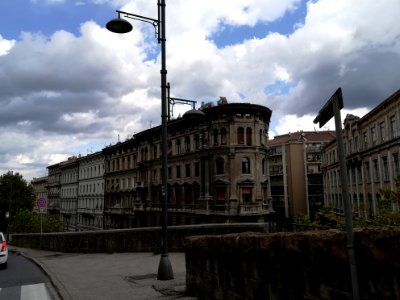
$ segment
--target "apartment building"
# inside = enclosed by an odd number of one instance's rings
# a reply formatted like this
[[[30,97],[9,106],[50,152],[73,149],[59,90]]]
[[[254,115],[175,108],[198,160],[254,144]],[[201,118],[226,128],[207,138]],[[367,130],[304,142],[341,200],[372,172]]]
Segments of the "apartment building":
[[[272,110],[263,106],[244,103],[231,103],[221,102],[218,106],[206,105],[201,108],[205,116],[202,120],[180,118],[168,122],[168,200],[169,224],[195,224],[209,222],[250,222],[264,220],[272,212],[268,179],[267,154],[268,129]],[[161,225],[162,188],[161,169],[162,164],[161,141],[161,125],[136,134],[129,140],[104,148],[102,152],[105,157],[105,183],[104,228],[122,228]]]
[[[78,230],[96,230],[103,229],[103,219],[104,197],[104,173],[105,169],[104,164],[104,156],[101,151],[83,157],[79,157],[78,162],[79,172],[78,209],[78,218]]]
[[[377,214],[377,205],[382,196],[381,189],[387,189],[396,190],[395,178],[400,169],[399,161],[400,147],[400,129],[399,125],[400,111],[400,90],[398,90],[361,118],[353,115],[347,115],[344,122],[344,140],[349,182],[349,191],[354,213],[361,216],[372,217]],[[332,206],[339,212],[343,212],[344,206],[341,191],[340,176],[336,141],[332,141],[323,151],[324,189],[326,205]],[[398,204],[393,204],[393,209],[398,209]]]
[[[48,179],[47,175],[42,177],[38,177],[31,180],[31,184],[33,188],[36,200],[40,199],[44,199],[48,204],[48,192],[47,187],[48,183]],[[47,213],[47,206],[40,209],[39,209],[37,205],[34,205],[34,211],[43,213]]]
[[[272,202],[273,207],[277,216],[281,217],[292,218],[299,215],[309,214],[312,218],[320,207],[324,204],[323,179],[321,167],[321,153],[323,146],[331,141],[336,137],[334,131],[311,131],[313,132],[299,131],[301,132],[290,133],[274,137],[274,139],[268,141],[268,160]]]
[[[67,159],[69,160],[60,163],[60,211],[61,219],[64,223],[65,231],[74,231],[78,229],[77,219],[78,197],[78,158],[74,156]]]
[[[46,186],[48,198],[47,209],[48,213],[53,215],[58,218],[60,218],[60,199],[61,183],[60,178],[61,172],[60,167],[60,163],[56,163],[58,164],[54,164],[47,167],[48,171],[48,179],[47,186]]]

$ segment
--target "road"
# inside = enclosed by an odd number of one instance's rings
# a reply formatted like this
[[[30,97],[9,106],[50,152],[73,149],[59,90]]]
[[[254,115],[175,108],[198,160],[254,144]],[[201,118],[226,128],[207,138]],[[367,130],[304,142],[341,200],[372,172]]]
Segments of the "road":
[[[10,252],[8,260],[8,269],[0,269],[0,300],[44,300],[59,299],[51,285],[49,278],[45,275],[41,269],[32,262],[21,256]]]

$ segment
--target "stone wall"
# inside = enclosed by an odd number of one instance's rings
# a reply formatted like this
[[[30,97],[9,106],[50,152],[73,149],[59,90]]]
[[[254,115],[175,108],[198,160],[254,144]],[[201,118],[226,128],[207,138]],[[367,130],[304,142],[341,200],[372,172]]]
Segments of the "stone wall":
[[[75,232],[52,233],[40,234],[13,234],[11,244],[20,247],[55,251],[70,252],[92,253],[99,252],[107,253],[116,252],[159,252],[161,247],[162,236],[160,227],[148,227],[146,228],[141,228],[114,230]],[[168,226],[168,241],[169,251],[184,251],[187,236],[223,234],[246,232],[244,231],[264,232],[269,230],[269,223],[241,223],[237,224],[206,224],[202,225]]]
[[[186,284],[188,293],[201,299],[222,299],[226,300],[261,299],[352,299],[352,288],[346,244],[346,233],[336,230],[289,233],[248,233],[195,237],[188,238],[186,253]],[[381,228],[379,229],[366,229],[355,232],[355,251],[361,299],[400,299],[400,228]]]

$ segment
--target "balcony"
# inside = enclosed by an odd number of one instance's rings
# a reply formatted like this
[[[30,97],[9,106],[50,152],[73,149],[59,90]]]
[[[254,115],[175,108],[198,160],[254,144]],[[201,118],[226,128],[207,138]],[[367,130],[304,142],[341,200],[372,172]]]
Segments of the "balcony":
[[[134,215],[134,210],[133,208],[129,208],[113,207],[105,207],[104,212],[106,214],[124,215]]]
[[[240,205],[239,215],[249,215],[266,214],[268,211],[268,205],[264,204],[247,204],[243,205]]]

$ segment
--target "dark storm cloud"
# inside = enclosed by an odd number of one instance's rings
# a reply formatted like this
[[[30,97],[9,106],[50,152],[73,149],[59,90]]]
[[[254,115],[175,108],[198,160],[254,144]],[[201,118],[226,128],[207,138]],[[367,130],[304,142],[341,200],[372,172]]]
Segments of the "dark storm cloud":
[[[400,63],[400,55],[396,53],[380,50],[375,48],[371,48],[356,54],[353,53],[350,58],[336,61],[328,60],[321,60],[312,68],[298,73],[294,80],[299,80],[304,88],[302,90],[300,95],[295,92],[289,95],[272,97],[276,108],[282,109],[288,114],[295,114],[299,116],[310,113],[316,114],[338,87],[342,88],[345,108],[352,109],[363,107],[372,108],[378,104],[400,88],[399,71]],[[291,104],[297,100],[297,106]]]

